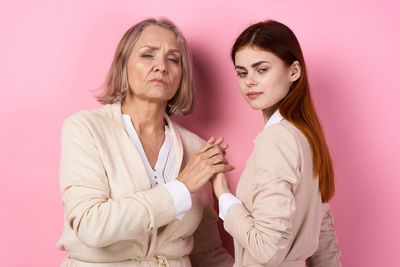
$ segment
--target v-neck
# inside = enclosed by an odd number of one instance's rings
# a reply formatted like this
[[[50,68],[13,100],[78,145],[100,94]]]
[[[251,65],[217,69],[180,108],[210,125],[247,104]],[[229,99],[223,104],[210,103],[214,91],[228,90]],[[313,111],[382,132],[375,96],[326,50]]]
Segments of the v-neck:
[[[134,164],[138,164],[138,167],[147,179],[135,179],[138,184],[138,188],[142,190],[148,189],[154,187],[152,169],[150,173],[147,166],[151,166],[146,163],[146,161],[142,157],[138,147],[133,143],[131,139],[125,126],[124,120],[122,115],[121,106],[121,102],[117,102],[110,105],[110,107],[112,110],[112,115],[115,121],[119,126],[120,130],[124,133],[122,138],[126,138],[127,144],[128,146],[132,146],[132,149],[129,149],[132,156],[135,160]],[[163,173],[168,182],[168,180],[176,177],[180,170],[182,166],[183,158],[183,151],[182,140],[179,131],[179,126],[175,124],[173,120],[172,121],[166,113],[164,117],[170,133],[171,141],[171,152],[169,153],[174,153],[168,156],[169,157],[168,161]],[[170,160],[171,155],[174,159]],[[140,163],[137,161],[140,160]]]
[[[124,122],[126,126],[127,131],[128,135],[138,149],[146,165],[155,171],[161,167],[161,165],[160,167],[161,162],[165,162],[166,156],[167,158],[169,148],[171,144],[171,138],[169,130],[169,128],[166,124],[164,128],[165,134],[165,138],[157,156],[157,160],[154,169],[151,165],[145,152],[142,142],[141,142],[137,132],[132,123],[130,115],[126,114],[122,114]]]

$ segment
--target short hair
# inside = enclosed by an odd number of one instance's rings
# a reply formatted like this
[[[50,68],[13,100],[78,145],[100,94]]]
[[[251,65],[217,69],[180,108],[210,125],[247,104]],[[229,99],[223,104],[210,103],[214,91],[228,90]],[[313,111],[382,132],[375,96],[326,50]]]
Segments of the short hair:
[[[185,115],[191,113],[194,105],[195,95],[193,76],[193,66],[191,54],[186,41],[184,37],[177,27],[172,22],[167,19],[163,19],[157,20],[153,18],[148,18],[132,26],[124,35],[120,41],[116,50],[113,61],[104,84],[102,87],[103,91],[96,99],[103,104],[110,104],[122,101],[125,97],[129,89],[127,66],[128,60],[134,46],[145,28],[152,25],[158,26],[170,30],[175,34],[182,59],[182,75],[179,87],[173,98],[168,101],[166,110],[167,114]]]

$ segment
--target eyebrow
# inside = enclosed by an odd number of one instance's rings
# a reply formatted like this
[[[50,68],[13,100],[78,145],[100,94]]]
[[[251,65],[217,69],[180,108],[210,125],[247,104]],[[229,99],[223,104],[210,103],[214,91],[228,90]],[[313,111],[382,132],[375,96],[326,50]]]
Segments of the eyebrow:
[[[153,50],[158,50],[161,48],[154,46],[146,45],[139,48],[140,49],[147,48]],[[182,52],[178,49],[171,49],[167,52],[172,53],[170,52],[175,53],[179,53],[179,54]]]
[[[263,63],[271,63],[268,61],[259,61],[257,62],[252,64],[251,67],[253,67],[253,68],[258,66]],[[235,65],[235,69],[246,69],[245,67],[237,65]]]

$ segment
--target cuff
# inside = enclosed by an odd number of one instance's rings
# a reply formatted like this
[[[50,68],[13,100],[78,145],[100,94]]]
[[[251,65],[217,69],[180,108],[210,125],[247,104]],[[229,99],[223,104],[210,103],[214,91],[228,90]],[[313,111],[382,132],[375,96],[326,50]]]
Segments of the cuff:
[[[173,181],[167,183],[163,185],[167,190],[170,194],[173,200],[175,206],[176,212],[176,219],[182,219],[184,215],[184,213],[191,209],[192,204],[191,197],[190,193],[186,186],[181,182],[177,180],[173,180]]]
[[[225,193],[221,195],[219,199],[219,216],[223,221],[225,217],[230,208],[231,208],[234,206],[242,205],[242,202],[232,194],[230,193]]]

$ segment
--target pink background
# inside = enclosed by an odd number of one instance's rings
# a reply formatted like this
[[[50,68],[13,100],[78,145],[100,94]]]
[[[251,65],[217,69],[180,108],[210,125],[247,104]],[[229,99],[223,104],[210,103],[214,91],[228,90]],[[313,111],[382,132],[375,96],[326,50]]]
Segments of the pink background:
[[[62,231],[63,211],[58,184],[58,170],[61,125],[65,117],[79,110],[97,108],[93,90],[101,85],[109,67],[118,41],[130,26],[144,18],[166,16],[179,26],[187,38],[193,53],[199,81],[197,109],[193,115],[178,120],[185,126],[205,138],[213,135],[224,136],[231,147],[228,154],[229,160],[238,168],[228,177],[234,189],[252,147],[252,140],[263,127],[261,114],[250,109],[240,95],[229,55],[235,37],[249,24],[269,18],[279,20],[293,29],[302,45],[310,77],[312,93],[322,122],[335,164],[337,192],[331,203],[335,217],[336,228],[344,266],[396,266],[399,251],[400,223],[399,137],[400,57],[399,17],[400,5],[394,1],[218,1],[206,0],[190,3],[183,1],[41,1],[9,1],[0,5],[0,86],[2,102],[0,116],[0,159],[1,169],[0,192],[0,252],[1,266],[58,266],[65,254],[54,247]],[[224,245],[232,251],[231,239],[223,232]]]

